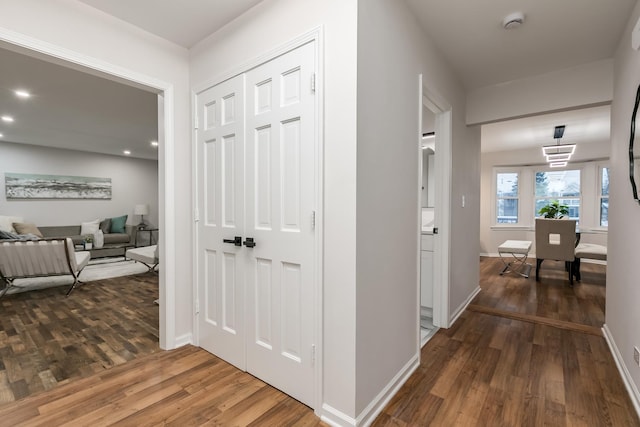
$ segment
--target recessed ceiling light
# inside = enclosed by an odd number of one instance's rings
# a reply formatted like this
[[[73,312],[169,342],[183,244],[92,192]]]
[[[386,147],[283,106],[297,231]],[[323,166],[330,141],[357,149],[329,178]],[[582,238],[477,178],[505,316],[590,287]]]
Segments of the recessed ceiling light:
[[[4,136],[1,132],[0,134],[0,138],[2,138]]]
[[[125,150],[122,152],[126,155],[130,155],[131,153],[131,151],[129,150]]]
[[[16,96],[20,97],[21,98],[30,98],[31,94],[28,92],[24,90],[15,90],[14,92]]]
[[[158,147],[159,144],[158,141],[151,141],[151,146],[156,147]]]
[[[14,122],[14,118],[10,116],[5,116],[7,115],[1,117],[1,119],[5,122],[10,122],[8,123]]]

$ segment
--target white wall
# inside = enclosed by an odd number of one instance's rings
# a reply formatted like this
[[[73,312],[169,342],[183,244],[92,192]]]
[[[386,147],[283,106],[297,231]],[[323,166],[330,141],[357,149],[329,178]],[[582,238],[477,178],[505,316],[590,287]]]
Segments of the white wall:
[[[56,54],[72,53],[94,58],[101,63],[162,82],[173,85],[175,95],[173,101],[174,121],[169,124],[175,144],[175,152],[169,161],[175,170],[175,182],[171,193],[165,192],[162,176],[159,191],[160,204],[164,204],[165,199],[172,200],[177,209],[166,213],[166,219],[161,217],[159,222],[170,228],[175,228],[176,242],[170,249],[175,255],[175,272],[161,272],[161,279],[176,285],[175,300],[167,303],[175,304],[176,320],[172,327],[175,331],[169,339],[170,344],[176,336],[188,341],[192,330],[191,233],[190,148],[190,113],[188,75],[188,55],[186,50],[74,0],[52,2],[45,0],[0,0],[0,32],[14,32],[55,48]],[[160,162],[164,162],[164,147],[160,147]]]
[[[631,31],[640,15],[640,3],[637,3],[619,45],[615,58],[615,74],[614,97],[612,108],[611,137],[611,161],[613,169],[611,174],[608,255],[606,309],[606,326],[622,358],[621,362],[628,373],[627,379],[631,381],[635,388],[635,402],[637,406],[639,396],[637,391],[640,386],[640,368],[633,361],[633,346],[640,346],[640,331],[637,326],[640,322],[640,311],[637,306],[640,299],[640,289],[638,275],[638,265],[640,265],[640,205],[633,199],[629,180],[628,151],[630,120],[636,93],[640,80],[640,52],[631,48]]]
[[[158,225],[158,172],[157,161],[141,159],[35,146],[31,145],[0,142],[0,215],[22,216],[26,222],[32,222],[39,226],[62,225],[78,225],[82,222],[119,216],[124,214],[128,215],[127,224],[139,224],[140,216],[133,214],[134,204],[145,203],[149,205],[150,213],[144,220]],[[110,178],[112,185],[112,198],[108,200],[63,199],[59,200],[6,200],[4,189],[4,173],[29,173]]]
[[[494,184],[493,179],[495,168],[507,166],[539,165],[545,167],[540,147],[528,149],[483,153],[481,157],[481,193],[480,226],[480,254],[497,256],[497,247],[507,240],[526,240],[535,241],[535,235],[532,229],[528,230],[521,229],[515,230],[507,226],[495,228],[494,216],[495,212]],[[586,227],[593,228],[599,226],[599,218],[596,213],[598,200],[597,176],[599,163],[589,162],[596,159],[608,161],[610,150],[609,140],[586,144],[579,144],[572,160],[581,170],[582,188],[581,224]],[[607,244],[607,234],[582,234],[581,242],[601,244]],[[534,209],[533,204],[526,202],[533,199],[531,194],[523,195],[520,208],[522,217]],[[524,227],[533,228],[533,220],[529,223],[523,223]],[[531,255],[535,254],[535,245],[533,246]],[[521,191],[525,191],[525,187],[521,187]]]
[[[324,216],[322,223],[324,228],[323,347],[323,409],[315,409],[330,417],[328,410],[349,418],[355,415],[355,263],[356,143],[356,22],[357,2],[340,0],[266,0],[195,47],[191,51],[191,76],[192,88],[206,82],[213,83],[216,78],[302,34],[321,26],[324,33],[323,68],[319,74],[319,91],[324,97]]]
[[[462,87],[445,61],[422,30],[404,2],[381,0],[359,1],[358,20],[358,136],[357,159],[357,378],[356,414],[364,411],[419,352],[417,341],[418,228],[420,223],[418,203],[419,181],[419,116],[422,112],[418,76],[424,74],[424,85],[448,101],[453,107],[453,170],[451,214],[455,228],[451,230],[451,252],[455,253],[456,267],[451,276],[450,310],[454,310],[478,287],[478,237],[479,195],[479,132],[465,127],[465,99]],[[464,193],[466,197],[466,208],[461,208],[458,202]]]
[[[591,63],[516,80],[480,88],[470,91],[467,97],[467,124],[475,124],[486,123],[547,112],[559,111],[592,105],[607,103],[611,101],[613,93],[613,62],[610,58]]]

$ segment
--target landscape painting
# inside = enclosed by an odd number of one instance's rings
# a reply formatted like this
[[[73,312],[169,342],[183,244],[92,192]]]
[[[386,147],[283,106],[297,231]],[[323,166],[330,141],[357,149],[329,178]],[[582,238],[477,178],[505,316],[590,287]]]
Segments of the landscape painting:
[[[50,175],[5,173],[5,190],[7,199],[111,199],[112,193],[111,178],[85,177]]]

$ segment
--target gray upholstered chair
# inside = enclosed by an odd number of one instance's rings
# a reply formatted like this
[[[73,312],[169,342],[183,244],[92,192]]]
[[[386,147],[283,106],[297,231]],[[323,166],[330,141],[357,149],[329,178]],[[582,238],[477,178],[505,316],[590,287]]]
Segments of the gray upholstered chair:
[[[542,262],[546,259],[561,261],[565,261],[569,277],[570,285],[573,286],[573,264],[575,257],[576,235],[576,221],[574,220],[536,218],[535,234],[536,248],[536,280],[539,280],[539,272]]]
[[[148,246],[128,249],[125,254],[125,258],[134,260],[143,264],[147,267],[149,272],[154,272],[159,263],[159,246],[157,245]]]

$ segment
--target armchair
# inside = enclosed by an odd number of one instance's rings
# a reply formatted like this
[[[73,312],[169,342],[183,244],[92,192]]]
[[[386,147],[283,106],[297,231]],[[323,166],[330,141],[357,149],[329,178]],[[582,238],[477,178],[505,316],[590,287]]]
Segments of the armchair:
[[[560,261],[564,261],[569,275],[570,286],[573,286],[573,264],[575,257],[576,233],[576,220],[571,220],[536,218],[535,234],[536,248],[536,280],[539,280],[539,271],[543,261],[547,259]]]

